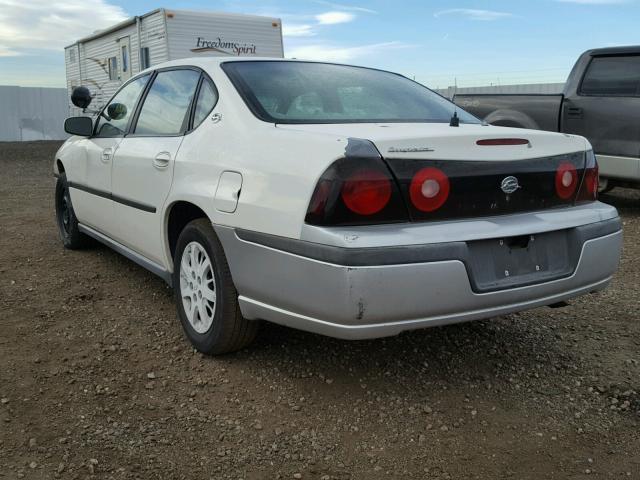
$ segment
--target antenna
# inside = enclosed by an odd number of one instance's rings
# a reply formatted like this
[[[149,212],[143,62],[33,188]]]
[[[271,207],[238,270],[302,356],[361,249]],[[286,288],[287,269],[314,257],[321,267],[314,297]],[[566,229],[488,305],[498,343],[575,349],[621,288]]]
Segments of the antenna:
[[[459,127],[459,118],[457,114],[457,106],[454,101],[454,113],[450,120],[450,122],[449,126],[452,127]],[[457,91],[457,77],[455,77],[454,80],[454,99]]]

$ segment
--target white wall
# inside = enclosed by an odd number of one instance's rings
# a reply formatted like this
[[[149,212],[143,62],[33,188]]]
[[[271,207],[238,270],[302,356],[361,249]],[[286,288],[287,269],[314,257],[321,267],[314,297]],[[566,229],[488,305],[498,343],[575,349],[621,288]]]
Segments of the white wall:
[[[68,138],[63,128],[64,121],[68,115],[67,89],[63,88],[44,88],[32,87],[0,86],[0,137],[0,141],[60,140]]]

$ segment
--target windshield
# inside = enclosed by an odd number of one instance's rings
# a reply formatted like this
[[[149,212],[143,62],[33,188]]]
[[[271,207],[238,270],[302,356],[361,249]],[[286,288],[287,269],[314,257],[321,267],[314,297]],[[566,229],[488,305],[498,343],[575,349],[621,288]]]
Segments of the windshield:
[[[221,65],[249,107],[258,118],[272,123],[314,123],[429,122],[448,123],[456,110],[461,123],[481,123],[478,119],[458,108],[452,103],[421,85],[397,74],[367,68],[321,63],[281,61],[244,61],[240,62],[227,62]]]

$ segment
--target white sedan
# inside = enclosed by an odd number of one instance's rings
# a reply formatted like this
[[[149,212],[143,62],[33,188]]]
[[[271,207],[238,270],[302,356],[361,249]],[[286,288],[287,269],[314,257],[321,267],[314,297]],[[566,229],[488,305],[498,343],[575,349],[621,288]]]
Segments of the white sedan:
[[[202,353],[219,354],[242,348],[253,341],[260,319],[349,340],[395,335],[406,330],[485,318],[545,305],[561,305],[569,298],[604,289],[617,269],[622,241],[621,223],[615,208],[597,201],[598,169],[590,144],[580,136],[488,126],[421,85],[398,74],[352,66],[278,59],[202,58],[169,62],[145,71],[125,83],[94,119],[86,116],[66,119],[65,129],[73,135],[58,151],[55,160],[57,222],[65,248],[84,247],[91,236],[160,276],[174,288],[178,315],[189,339]],[[91,101],[88,90],[79,88],[71,99],[84,109]]]

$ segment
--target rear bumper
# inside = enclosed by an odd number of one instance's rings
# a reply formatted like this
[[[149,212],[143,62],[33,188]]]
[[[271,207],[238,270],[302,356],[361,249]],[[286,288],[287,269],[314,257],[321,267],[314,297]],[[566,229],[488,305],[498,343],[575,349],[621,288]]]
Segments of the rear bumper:
[[[590,230],[582,243],[575,270],[568,276],[547,282],[482,293],[474,290],[464,258],[447,258],[447,254],[455,256],[461,242],[446,244],[418,245],[370,249],[352,249],[353,253],[327,250],[323,245],[312,244],[318,251],[305,254],[270,242],[255,235],[225,227],[216,228],[227,254],[243,315],[250,319],[262,319],[296,328],[343,339],[362,339],[396,335],[402,331],[490,317],[555,303],[606,287],[618,265],[622,241],[619,218],[615,218],[572,228]],[[320,251],[332,258],[318,259]],[[427,252],[436,252],[436,257],[429,258]],[[334,255],[342,255],[342,261]]]

